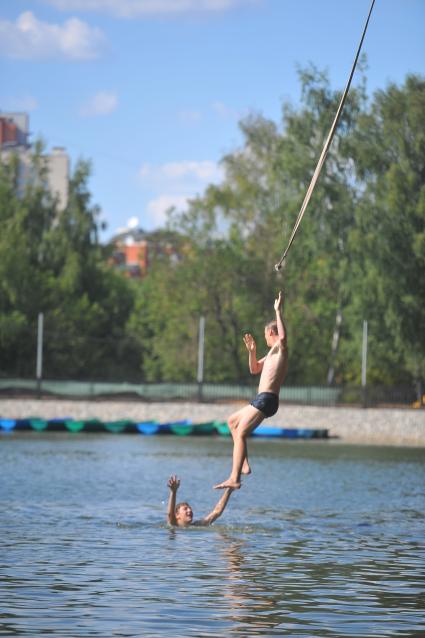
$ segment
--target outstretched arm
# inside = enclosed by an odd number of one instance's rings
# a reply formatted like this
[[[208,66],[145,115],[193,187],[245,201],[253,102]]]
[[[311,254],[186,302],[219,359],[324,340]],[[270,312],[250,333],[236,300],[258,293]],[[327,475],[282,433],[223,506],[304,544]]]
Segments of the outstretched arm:
[[[278,335],[283,345],[287,344],[286,343],[286,329],[283,320],[282,316],[283,296],[281,291],[279,291],[278,296],[274,303],[274,307],[276,314],[276,320],[278,332]]]
[[[247,333],[243,337],[245,345],[249,353],[249,369],[252,374],[257,374],[261,372],[263,367],[264,358],[257,360],[256,351],[256,344],[255,340],[251,334]]]
[[[227,504],[231,494],[233,490],[230,488],[226,488],[223,493],[223,494],[210,514],[209,514],[198,522],[196,523],[199,525],[209,525],[213,523],[216,519],[220,517],[224,510]]]
[[[175,516],[176,496],[180,484],[180,480],[173,474],[168,481],[167,484],[170,489],[167,514],[167,522],[171,525],[176,525],[177,523]]]

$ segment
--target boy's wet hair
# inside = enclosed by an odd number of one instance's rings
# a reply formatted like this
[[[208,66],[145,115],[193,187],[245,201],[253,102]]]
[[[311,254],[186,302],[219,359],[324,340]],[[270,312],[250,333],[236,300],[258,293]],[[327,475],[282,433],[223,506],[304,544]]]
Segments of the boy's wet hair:
[[[273,321],[268,322],[265,327],[268,330],[272,330],[272,331],[274,335],[278,335],[278,331],[277,322],[276,320],[271,320]]]
[[[175,514],[177,515],[178,512],[181,507],[184,506],[190,507],[190,505],[186,502],[181,502],[177,504],[175,508]]]

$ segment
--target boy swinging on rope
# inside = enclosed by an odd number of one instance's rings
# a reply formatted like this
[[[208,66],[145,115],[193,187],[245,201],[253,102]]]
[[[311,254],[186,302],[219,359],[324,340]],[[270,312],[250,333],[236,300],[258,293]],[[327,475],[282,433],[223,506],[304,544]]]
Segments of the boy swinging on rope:
[[[252,374],[261,373],[257,397],[248,405],[231,415],[228,420],[228,425],[233,438],[233,464],[231,473],[228,479],[214,486],[215,489],[239,489],[241,485],[240,478],[241,474],[250,474],[251,470],[249,465],[246,438],[265,419],[275,414],[278,410],[280,388],[284,381],[287,372],[288,362],[288,356],[286,330],[282,317],[281,309],[283,303],[282,292],[279,292],[278,296],[274,303],[276,318],[265,326],[264,334],[267,345],[270,349],[267,355],[261,359],[257,361],[255,340],[251,334],[244,334],[244,342],[249,353],[249,369]]]

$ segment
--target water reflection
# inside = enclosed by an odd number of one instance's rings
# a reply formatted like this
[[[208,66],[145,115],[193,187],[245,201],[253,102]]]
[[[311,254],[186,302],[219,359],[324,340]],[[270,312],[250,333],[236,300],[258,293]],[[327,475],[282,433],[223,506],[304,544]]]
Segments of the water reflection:
[[[280,615],[276,611],[276,600],[271,586],[272,584],[267,574],[266,563],[256,557],[252,560],[247,542],[234,537],[229,533],[223,530],[219,530],[221,555],[226,562],[227,568],[223,583],[223,595],[227,610],[227,618],[231,625],[228,635],[240,635],[240,631],[249,631],[249,636],[262,635],[264,630],[270,630],[280,625]]]

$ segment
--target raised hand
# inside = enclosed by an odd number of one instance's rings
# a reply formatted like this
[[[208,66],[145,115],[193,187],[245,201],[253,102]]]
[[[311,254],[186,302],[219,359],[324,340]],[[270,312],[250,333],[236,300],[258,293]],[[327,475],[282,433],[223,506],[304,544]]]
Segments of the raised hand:
[[[275,300],[274,305],[274,309],[276,312],[280,311],[281,308],[283,304],[283,295],[282,291],[279,291],[278,296]]]
[[[253,352],[257,351],[256,350],[256,344],[255,340],[251,334],[248,333],[244,335],[243,339],[246,347],[248,351]]]
[[[172,475],[169,479],[167,483],[168,486],[172,492],[176,493],[180,485],[180,481],[177,477],[176,475]]]

